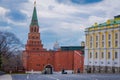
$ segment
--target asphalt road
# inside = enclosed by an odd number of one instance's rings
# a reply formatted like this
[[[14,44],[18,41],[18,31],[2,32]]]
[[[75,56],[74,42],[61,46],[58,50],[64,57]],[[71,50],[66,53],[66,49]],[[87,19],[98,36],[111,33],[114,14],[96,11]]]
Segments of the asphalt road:
[[[49,75],[35,74],[16,74],[12,75],[12,80],[120,80],[120,74],[55,74]]]

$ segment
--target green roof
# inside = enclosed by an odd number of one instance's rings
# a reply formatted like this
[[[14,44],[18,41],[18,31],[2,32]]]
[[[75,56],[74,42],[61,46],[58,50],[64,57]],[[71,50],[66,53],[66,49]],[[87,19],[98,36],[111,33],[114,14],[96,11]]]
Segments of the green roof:
[[[109,20],[109,25],[107,22],[101,23],[96,26],[93,25],[90,27],[89,28],[102,27],[110,25],[119,24],[120,24],[120,15],[119,17],[115,17],[114,19]]]
[[[64,51],[69,51],[80,50],[84,52],[84,46],[61,46],[61,50]]]
[[[38,22],[37,15],[36,7],[34,5],[33,16],[32,14],[31,26],[36,25],[38,26]]]

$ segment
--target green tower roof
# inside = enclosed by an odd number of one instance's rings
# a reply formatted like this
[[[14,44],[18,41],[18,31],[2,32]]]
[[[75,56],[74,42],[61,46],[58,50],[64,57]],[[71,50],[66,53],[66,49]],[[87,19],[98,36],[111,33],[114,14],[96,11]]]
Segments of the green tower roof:
[[[37,15],[36,6],[34,6],[33,15],[32,14],[31,26],[36,25],[38,26],[38,22]]]

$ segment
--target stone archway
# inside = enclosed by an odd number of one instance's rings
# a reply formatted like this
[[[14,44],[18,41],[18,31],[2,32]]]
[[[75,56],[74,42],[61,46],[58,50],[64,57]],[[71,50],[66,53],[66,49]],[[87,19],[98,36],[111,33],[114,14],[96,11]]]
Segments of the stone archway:
[[[45,74],[53,74],[53,69],[51,65],[46,65],[45,68]]]

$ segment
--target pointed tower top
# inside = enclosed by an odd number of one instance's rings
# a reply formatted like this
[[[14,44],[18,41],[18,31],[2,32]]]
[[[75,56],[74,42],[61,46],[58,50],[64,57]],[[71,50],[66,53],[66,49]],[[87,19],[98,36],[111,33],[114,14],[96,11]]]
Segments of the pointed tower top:
[[[38,22],[37,15],[36,4],[36,0],[34,2],[34,8],[32,18],[31,22],[31,26],[36,25],[38,26]]]
[[[36,0],[34,2],[34,7],[36,7]]]

